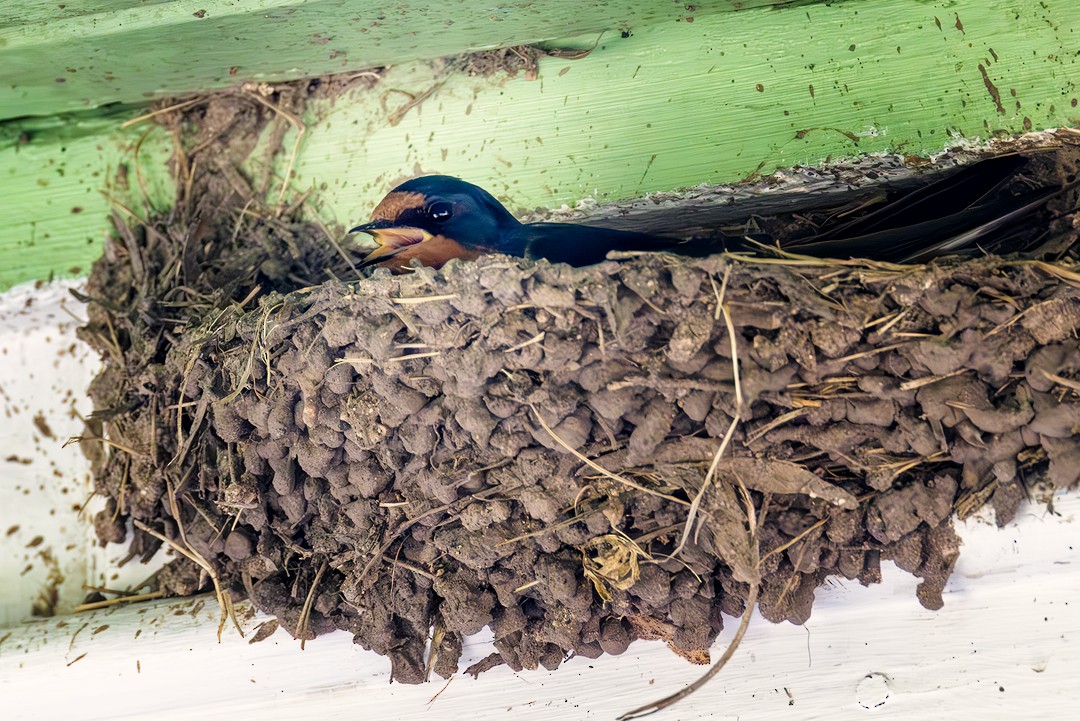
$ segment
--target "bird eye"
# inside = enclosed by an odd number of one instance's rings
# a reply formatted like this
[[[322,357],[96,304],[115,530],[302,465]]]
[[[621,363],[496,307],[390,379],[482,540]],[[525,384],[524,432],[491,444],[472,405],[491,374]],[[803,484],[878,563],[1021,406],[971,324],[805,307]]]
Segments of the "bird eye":
[[[448,202],[440,201],[432,204],[428,210],[428,214],[433,220],[441,223],[450,219],[452,215],[452,205]]]

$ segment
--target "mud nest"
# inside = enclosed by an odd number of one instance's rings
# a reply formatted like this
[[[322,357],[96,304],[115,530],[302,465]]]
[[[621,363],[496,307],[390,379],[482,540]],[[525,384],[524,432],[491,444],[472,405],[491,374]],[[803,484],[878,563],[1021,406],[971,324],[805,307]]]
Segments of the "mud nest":
[[[915,267],[847,262],[639,256],[581,269],[496,257],[393,277],[382,269],[354,282],[324,281],[326,267],[347,278],[349,259],[288,212],[239,226],[234,216],[246,202],[233,177],[209,164],[197,183],[217,205],[182,198],[172,216],[134,227],[116,218],[117,232],[89,279],[90,321],[82,333],[104,354],[105,368],[90,390],[96,409],[91,436],[110,439],[95,460],[95,489],[107,502],[94,521],[102,543],[130,540],[132,556],[150,557],[166,543],[179,553],[155,580],[169,594],[191,594],[217,585],[227,598],[247,598],[302,639],[337,628],[392,661],[394,679],[409,683],[456,672],[464,637],[490,626],[498,653],[475,667],[556,668],[567,656],[623,652],[634,639],[663,639],[681,656],[704,663],[726,615],[741,615],[754,585],[762,615],[775,622],[808,620],[816,588],[833,576],[875,583],[886,560],[920,577],[918,600],[935,609],[959,550],[951,519],[990,502],[1004,524],[1033,490],[1071,487],[1080,479],[1080,276],[1070,264],[993,257]]]

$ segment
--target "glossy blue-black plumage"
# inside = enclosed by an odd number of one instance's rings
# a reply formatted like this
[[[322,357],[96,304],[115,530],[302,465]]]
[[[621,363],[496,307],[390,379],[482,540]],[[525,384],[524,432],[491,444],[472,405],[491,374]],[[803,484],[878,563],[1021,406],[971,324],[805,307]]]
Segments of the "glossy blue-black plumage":
[[[985,240],[1002,236],[994,233],[1044,205],[1051,198],[1075,187],[1077,183],[1032,189],[1018,180],[1030,159],[1014,154],[998,156],[964,167],[913,192],[891,196],[882,208],[847,223],[827,223],[815,235],[779,243],[785,251],[822,257],[858,257],[897,262],[923,262],[937,256],[975,248]],[[748,247],[742,237],[681,240],[655,235],[567,223],[520,223],[494,196],[477,186],[454,177],[435,175],[413,179],[396,187],[376,212],[373,222],[354,229],[376,234],[385,229],[413,229],[417,237],[434,238],[458,255],[442,250],[429,254],[437,266],[451,257],[474,257],[488,252],[583,266],[602,262],[611,251],[666,251],[696,256]],[[383,262],[405,250],[372,253],[371,262]],[[774,240],[766,238],[764,245],[774,245]]]
[[[426,199],[424,206],[403,213],[396,219],[400,222],[410,222],[429,232],[448,236],[468,247],[473,247],[491,252],[511,252],[502,249],[519,231],[522,224],[493,196],[482,188],[455,177],[439,175],[432,175],[412,179],[396,187],[392,193],[418,194]],[[447,203],[452,207],[451,217],[441,220],[431,217],[427,211],[441,203]]]
[[[415,178],[395,187],[390,196],[406,197],[414,194],[423,198],[423,203],[402,209],[393,219],[381,218],[353,229],[368,232],[398,226],[418,228],[434,236],[439,235],[451,238],[468,250],[480,253],[501,253],[533,259],[543,259],[580,266],[602,262],[610,251],[656,251],[670,249],[679,245],[680,241],[660,236],[567,223],[521,223],[492,195],[480,187],[451,176],[434,175]],[[408,199],[400,201],[408,206]]]

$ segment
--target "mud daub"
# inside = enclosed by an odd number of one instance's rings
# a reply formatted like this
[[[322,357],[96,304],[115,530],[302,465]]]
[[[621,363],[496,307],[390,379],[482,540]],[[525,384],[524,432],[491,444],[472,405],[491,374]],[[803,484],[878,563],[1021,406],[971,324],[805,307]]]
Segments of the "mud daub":
[[[497,258],[394,277],[381,270],[355,283],[316,282],[315,269],[335,257],[310,228],[278,219],[235,237],[231,220],[193,255],[183,229],[165,224],[122,230],[90,280],[91,322],[84,332],[105,354],[107,367],[91,389],[101,430],[115,445],[97,460],[96,488],[109,502],[95,522],[102,541],[123,541],[129,517],[167,537],[211,568],[233,597],[248,597],[302,638],[338,627],[392,661],[394,679],[408,683],[455,672],[463,637],[490,625],[498,654],[481,666],[556,667],[570,654],[621,653],[636,638],[661,638],[687,659],[702,663],[726,616],[743,612],[751,575],[760,575],[762,614],[773,621],[809,619],[814,590],[832,575],[873,584],[887,560],[920,577],[919,600],[935,609],[959,549],[951,518],[990,502],[1003,524],[1036,489],[1073,487],[1080,476],[1080,277],[1069,265],[991,258],[918,267],[643,256],[582,269]],[[209,588],[208,574],[189,558],[178,558],[157,579],[169,593],[186,594]],[[732,436],[681,548],[688,512],[728,431]],[[151,555],[161,541],[136,529],[131,554]]]

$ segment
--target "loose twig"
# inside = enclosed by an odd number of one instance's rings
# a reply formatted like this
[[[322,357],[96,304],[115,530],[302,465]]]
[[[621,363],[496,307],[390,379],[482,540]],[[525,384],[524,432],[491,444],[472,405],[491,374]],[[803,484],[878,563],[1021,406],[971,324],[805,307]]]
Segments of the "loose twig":
[[[297,629],[297,634],[301,641],[300,648],[304,651],[311,610],[317,589],[322,577],[328,566],[328,562],[324,560],[317,571],[302,608]]]
[[[575,449],[558,436],[550,426],[544,421],[535,405],[530,404],[530,408],[541,426],[557,443],[591,468],[611,479],[642,492],[651,495],[682,505],[689,505],[685,500],[644,487],[620,475],[613,473]]]
[[[199,554],[192,549],[186,548],[135,518],[133,522],[134,526],[156,538],[183,555],[205,571],[213,583],[215,591],[215,595],[221,610],[221,618],[219,623],[217,635],[220,643],[222,632],[227,620],[231,619],[241,637],[246,636],[237,619],[231,597],[222,589],[215,569]]]
[[[143,115],[127,120],[120,125],[121,130],[126,128],[153,118],[160,115],[184,109],[205,101],[205,97],[200,96],[192,99],[164,107]]]
[[[731,658],[739,646],[748,628],[753,611],[755,607],[759,591],[759,583],[756,581],[751,584],[746,607],[739,626],[734,637],[722,656],[707,672],[688,686],[678,692],[653,703],[647,704],[617,717],[617,721],[627,721],[645,716],[667,708],[692,694],[709,682],[726,664]]]
[[[77,613],[103,608],[120,604],[150,600],[160,598],[164,596],[164,590],[159,590],[140,594],[122,595],[112,599],[80,604],[72,610]]]
[[[719,292],[714,289],[717,300],[716,318],[723,317],[728,332],[732,362],[736,403],[735,414],[713,458],[700,489],[693,499],[689,509],[680,542],[671,555],[677,556],[688,541],[703,499],[716,474],[720,461],[732,438],[742,415],[744,403],[741,387],[736,336],[736,332],[729,312],[724,302],[731,266],[726,268]]]

